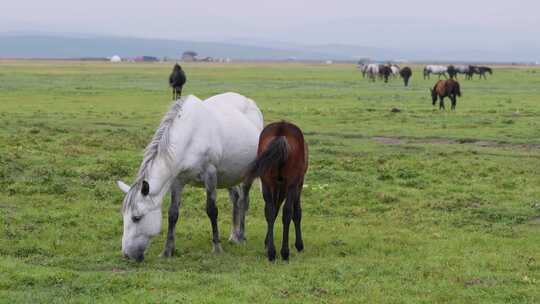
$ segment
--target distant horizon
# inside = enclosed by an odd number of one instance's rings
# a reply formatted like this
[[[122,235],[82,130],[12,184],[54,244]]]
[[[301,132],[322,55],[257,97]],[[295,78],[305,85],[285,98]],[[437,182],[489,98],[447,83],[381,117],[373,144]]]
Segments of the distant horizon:
[[[490,52],[485,54],[482,50],[467,49],[455,50],[424,50],[420,49],[404,50],[399,50],[388,48],[375,48],[371,46],[333,43],[315,45],[293,42],[267,41],[247,38],[230,41],[202,41],[138,37],[134,35],[109,35],[92,33],[31,31],[12,31],[0,32],[0,38],[5,47],[0,50],[0,58],[39,58],[44,59],[53,58],[62,59],[85,58],[102,58],[117,55],[124,57],[132,57],[144,55],[179,58],[182,48],[186,50],[192,48],[203,56],[220,57],[229,57],[238,60],[260,60],[281,61],[295,58],[308,61],[325,60],[330,60],[354,62],[362,58],[368,58],[374,61],[397,61],[404,60],[412,62],[455,62],[472,63],[476,62],[495,63],[538,63],[539,59],[519,52],[512,53],[506,52]],[[48,40],[60,40],[56,45],[49,45]],[[537,50],[531,49],[529,54],[538,54]],[[114,51],[117,47],[124,48],[124,55],[121,49]],[[119,42],[129,43],[128,47]]]

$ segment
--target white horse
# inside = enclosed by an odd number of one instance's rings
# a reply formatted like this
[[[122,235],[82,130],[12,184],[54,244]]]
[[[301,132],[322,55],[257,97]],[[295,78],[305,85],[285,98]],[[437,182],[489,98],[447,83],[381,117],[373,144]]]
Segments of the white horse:
[[[393,64],[390,66],[390,70],[391,68],[393,78],[397,78],[395,77],[399,76],[400,70],[399,66],[395,64]]]
[[[163,256],[171,256],[175,250],[174,233],[178,215],[181,191],[186,184],[206,188],[206,212],[211,221],[213,252],[222,252],[217,221],[216,188],[228,188],[233,205],[233,216],[230,240],[237,243],[244,240],[244,221],[248,203],[250,184],[241,184],[244,172],[256,156],[259,135],[263,127],[263,116],[254,101],[236,93],[227,93],[214,96],[204,101],[192,95],[176,100],[162,120],[150,144],[146,147],[142,163],[134,183],[130,186],[121,181],[116,182],[120,189],[126,193],[123,203],[123,224],[122,251],[125,257],[141,261],[151,238],[161,231],[162,202],[166,192],[170,189],[171,201],[168,219],[169,223],[167,239]]]
[[[455,68],[456,72],[462,74],[466,75],[466,78],[470,79],[471,77],[472,79],[471,68],[469,65],[456,65]],[[457,78],[457,73],[456,75],[456,80]]]
[[[456,64],[455,69],[458,73],[466,74],[469,73],[470,69],[470,66],[468,65],[457,65]]]
[[[447,78],[446,74],[448,70],[448,68],[444,66],[436,65],[427,65],[424,69],[424,79],[428,78],[429,79],[430,78],[430,74],[435,74],[439,75],[439,79],[441,75]]]
[[[359,69],[363,76],[364,79],[366,75],[366,70],[368,65],[363,63],[359,63],[357,66],[358,70]]]
[[[377,75],[379,75],[379,64],[367,64],[365,67],[365,72],[368,76],[371,81],[375,81]]]

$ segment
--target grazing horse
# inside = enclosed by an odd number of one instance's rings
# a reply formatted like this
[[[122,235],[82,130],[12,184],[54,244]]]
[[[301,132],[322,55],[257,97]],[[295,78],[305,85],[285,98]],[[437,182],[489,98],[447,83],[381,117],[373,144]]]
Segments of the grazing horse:
[[[269,261],[274,261],[276,257],[273,229],[281,204],[285,200],[282,216],[283,226],[283,232],[281,256],[284,261],[289,259],[289,226],[292,218],[294,222],[296,235],[295,246],[298,251],[302,251],[304,247],[301,231],[301,220],[302,214],[300,198],[306,171],[308,167],[308,149],[302,132],[296,125],[286,122],[277,122],[266,126],[260,136],[256,160],[250,166],[246,174],[245,183],[250,184],[255,177],[261,177],[263,197],[265,201],[265,215],[267,223],[267,231],[265,242]]]
[[[363,63],[359,63],[358,66],[358,68],[361,72],[364,79],[366,77],[367,69],[368,65]]]
[[[459,65],[453,66],[455,65],[449,65],[447,68],[449,77],[452,78],[456,78],[457,80],[457,75],[459,74],[463,74],[468,75],[470,70],[470,66],[464,65]]]
[[[412,71],[410,67],[404,67],[404,68],[400,70],[400,75],[403,79],[404,83],[407,88],[409,81],[409,80],[412,75]]]
[[[122,251],[125,257],[141,261],[151,238],[159,233],[161,226],[162,202],[166,192],[170,190],[171,200],[169,210],[167,239],[163,256],[170,257],[175,251],[174,231],[178,218],[181,192],[185,185],[189,184],[206,189],[206,211],[211,223],[213,248],[214,252],[222,252],[218,227],[218,210],[216,204],[217,188],[228,188],[233,205],[232,231],[229,240],[235,242],[242,242],[244,238],[244,223],[251,183],[241,183],[248,166],[256,157],[259,135],[263,128],[263,116],[254,101],[237,93],[226,93],[211,97],[204,102],[192,95],[178,99],[163,118],[150,143],[146,148],[139,171],[134,183],[130,186],[120,181],[116,182],[125,195],[122,208],[123,224]]]
[[[456,78],[457,78],[457,74],[458,72],[455,66],[454,65],[450,65],[447,67],[447,71],[448,75],[451,79]]]
[[[432,99],[432,103],[434,107],[438,96],[439,100],[439,109],[445,109],[444,102],[444,98],[448,96],[451,100],[451,109],[455,110],[457,100],[456,96],[461,96],[460,86],[458,82],[452,79],[446,80],[439,80],[431,90],[430,88]]]
[[[391,64],[390,66],[390,70],[391,68],[393,78],[396,78],[399,74],[400,76],[400,68],[399,66],[395,64]]]
[[[439,77],[440,80],[441,75],[447,78],[446,74],[447,72],[447,67],[442,66],[438,65],[428,65],[423,69],[424,79],[430,79],[430,74],[437,74]]]
[[[475,66],[470,65],[466,67],[468,68],[467,69],[465,73],[465,79],[468,80],[472,80],[475,73],[477,71]]]
[[[392,75],[392,70],[390,66],[386,65],[381,65],[379,68],[379,73],[380,77],[384,80],[385,83],[389,83],[388,82],[389,77]]]
[[[374,82],[375,82],[376,76],[379,75],[380,71],[380,65],[378,64],[369,64],[365,66],[365,74],[367,74],[369,79]]]
[[[485,80],[486,78],[487,80],[486,73],[489,73],[491,76],[493,73],[492,69],[486,66],[480,66],[478,67],[477,68],[477,73],[478,73],[481,80],[482,76]]]
[[[176,100],[181,97],[182,89],[186,81],[186,76],[180,65],[176,63],[173,68],[173,70],[169,77],[169,84],[172,88],[173,94],[171,99]]]

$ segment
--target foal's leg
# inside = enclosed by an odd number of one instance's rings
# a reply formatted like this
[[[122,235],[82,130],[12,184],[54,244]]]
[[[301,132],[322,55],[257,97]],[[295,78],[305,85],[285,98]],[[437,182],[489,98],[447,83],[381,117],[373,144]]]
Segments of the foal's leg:
[[[303,185],[303,181],[299,186],[296,193],[295,199],[293,202],[293,212],[292,217],[295,227],[295,246],[298,251],[303,251],[304,247],[301,230],[301,223],[302,215],[301,202],[300,197],[301,199],[301,193]]]
[[[445,109],[444,102],[444,97],[440,96],[439,97],[439,107],[440,111],[441,109],[443,110]]]
[[[283,229],[283,237],[282,242],[281,255],[283,260],[288,260],[289,256],[289,228],[290,224],[293,214],[293,207],[297,201],[298,191],[298,185],[293,185],[287,188],[287,197],[283,209],[282,213]]]
[[[267,223],[267,233],[265,241],[265,245],[267,250],[267,254],[269,261],[274,261],[276,257],[276,251],[274,243],[273,230],[276,217],[277,213],[277,206],[274,193],[271,192],[270,188],[263,184],[263,197],[265,201],[265,216]]]
[[[457,98],[456,95],[452,95],[450,96],[451,100],[451,110],[454,111],[456,106],[457,99],[455,98]]]
[[[211,222],[212,229],[212,233],[213,253],[219,253],[223,251],[220,243],[220,239],[217,218],[218,220],[218,209],[216,205],[217,183],[217,172],[216,167],[210,166],[204,174],[204,179],[206,190],[207,199],[206,206],[206,211],[209,218]]]
[[[171,201],[168,213],[168,230],[166,243],[164,251],[162,254],[163,257],[169,257],[173,255],[175,248],[175,236],[174,238],[175,228],[179,214],[179,210],[181,203],[181,194],[183,186],[175,179],[171,185],[170,189],[171,197]]]

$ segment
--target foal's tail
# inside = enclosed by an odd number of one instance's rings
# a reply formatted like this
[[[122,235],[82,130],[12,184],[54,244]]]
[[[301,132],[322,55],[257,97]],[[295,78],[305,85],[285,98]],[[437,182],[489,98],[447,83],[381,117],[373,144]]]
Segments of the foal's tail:
[[[288,158],[288,154],[289,146],[285,136],[279,136],[272,141],[267,147],[265,151],[260,154],[250,165],[246,173],[245,178],[248,181],[252,181],[254,179],[263,175],[270,169],[275,169],[280,170],[285,164]]]

